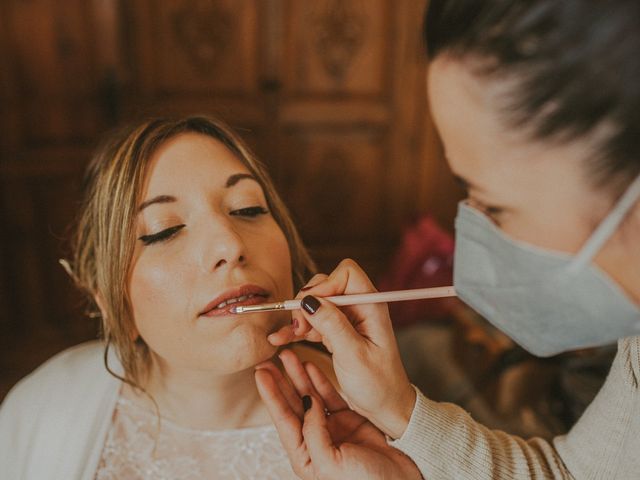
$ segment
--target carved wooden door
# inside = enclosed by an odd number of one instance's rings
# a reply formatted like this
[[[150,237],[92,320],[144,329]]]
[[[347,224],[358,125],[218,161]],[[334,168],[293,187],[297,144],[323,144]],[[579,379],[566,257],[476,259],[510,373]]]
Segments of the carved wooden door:
[[[383,268],[402,226],[417,213],[429,208],[448,223],[452,214],[452,205],[435,201],[427,207],[424,203],[438,187],[432,175],[442,176],[439,144],[431,139],[424,92],[424,56],[420,35],[424,1],[402,0],[138,0],[125,3],[129,55],[127,116],[143,112],[216,112],[242,132],[269,167],[308,244],[324,270],[333,267],[340,257],[353,256],[375,274]],[[432,160],[425,166],[425,154]]]

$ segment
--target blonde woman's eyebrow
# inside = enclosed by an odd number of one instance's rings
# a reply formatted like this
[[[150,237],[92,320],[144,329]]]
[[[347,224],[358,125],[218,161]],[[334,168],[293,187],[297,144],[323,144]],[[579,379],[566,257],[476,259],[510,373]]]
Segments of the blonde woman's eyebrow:
[[[229,188],[235,185],[240,181],[244,179],[250,179],[256,182],[257,183],[259,183],[255,176],[251,174],[247,173],[237,173],[239,174],[234,174],[230,176],[227,180],[225,184],[225,188]]]
[[[171,203],[176,202],[176,198],[172,196],[166,195],[161,195],[145,201],[138,207],[138,213],[139,213],[146,208],[151,205],[156,204],[160,204]]]
[[[138,209],[138,213],[151,205],[156,204],[160,204],[173,203],[177,201],[175,197],[168,195],[160,195],[148,200],[142,202]],[[225,184],[225,188],[229,188],[235,185],[240,181],[244,179],[249,179],[259,183],[257,179],[253,175],[246,173],[238,173],[230,176],[227,180]]]

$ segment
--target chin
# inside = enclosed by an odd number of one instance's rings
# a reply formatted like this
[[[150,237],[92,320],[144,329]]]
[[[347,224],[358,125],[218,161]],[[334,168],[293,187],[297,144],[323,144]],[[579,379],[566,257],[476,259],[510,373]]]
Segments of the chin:
[[[251,321],[240,323],[222,332],[210,330],[185,338],[180,342],[168,348],[155,350],[152,346],[153,351],[163,352],[159,355],[166,359],[168,363],[182,367],[209,371],[216,374],[226,375],[251,369],[256,365],[271,358],[277,353],[278,349],[267,341],[267,336],[285,324],[289,320],[281,318],[259,316]]]
[[[254,328],[245,328],[237,330],[231,334],[225,343],[228,354],[226,359],[228,362],[229,374],[233,371],[239,371],[252,368],[256,365],[273,357],[276,353],[278,349],[267,341],[267,335],[272,331],[254,326]]]
[[[272,345],[267,341],[266,334],[256,339],[254,344],[252,342],[253,348],[250,355],[252,358],[250,362],[250,368],[264,361],[272,358],[277,352],[278,348]]]

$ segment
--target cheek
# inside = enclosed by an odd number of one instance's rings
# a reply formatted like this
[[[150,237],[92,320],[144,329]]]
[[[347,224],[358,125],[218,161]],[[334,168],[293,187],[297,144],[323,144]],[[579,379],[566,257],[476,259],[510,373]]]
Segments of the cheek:
[[[184,273],[171,268],[170,261],[167,257],[163,262],[156,262],[149,259],[142,259],[134,266],[130,280],[129,289],[134,316],[134,320],[140,334],[144,337],[155,337],[160,332],[170,327],[172,318],[176,318],[180,312],[185,301],[185,297],[180,286],[184,282],[179,279],[184,277]]]
[[[265,253],[263,257],[265,260],[265,268],[272,276],[279,288],[281,294],[290,297],[293,293],[292,270],[290,249],[286,238],[281,230],[278,227],[277,230],[264,245]]]
[[[590,225],[588,220],[582,217],[579,213],[560,208],[556,206],[546,209],[541,204],[537,208],[515,213],[510,219],[507,215],[500,228],[509,236],[514,239],[549,250],[572,254],[577,252],[590,234]]]

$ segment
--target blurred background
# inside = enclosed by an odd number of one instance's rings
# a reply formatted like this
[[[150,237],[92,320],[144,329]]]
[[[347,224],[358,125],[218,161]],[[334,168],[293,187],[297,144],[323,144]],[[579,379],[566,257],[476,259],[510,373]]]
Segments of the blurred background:
[[[0,400],[17,380],[63,348],[98,336],[98,324],[85,315],[83,299],[57,261],[68,255],[68,233],[77,213],[81,175],[99,139],[117,125],[142,117],[169,114],[215,113],[237,129],[269,168],[321,270],[329,271],[344,257],[355,258],[384,288],[407,288],[450,283],[453,249],[452,222],[462,191],[452,180],[428,111],[424,78],[426,60],[420,31],[426,0],[1,0],[0,13]],[[525,355],[459,302],[422,303],[394,310],[394,319],[411,377],[433,398],[458,402],[487,423],[520,432],[548,434],[564,430],[565,424],[543,425],[536,418],[550,414],[566,364],[538,362]],[[506,385],[500,382],[515,363],[519,368]],[[536,404],[528,411],[523,399]]]

